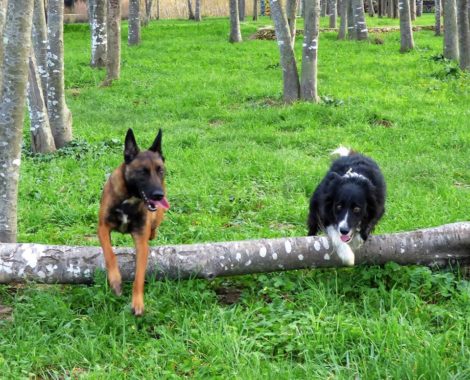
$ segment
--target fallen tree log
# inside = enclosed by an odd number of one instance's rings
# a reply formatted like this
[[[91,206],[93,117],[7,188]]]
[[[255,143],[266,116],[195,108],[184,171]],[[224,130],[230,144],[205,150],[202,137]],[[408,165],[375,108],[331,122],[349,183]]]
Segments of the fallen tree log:
[[[299,237],[293,238],[266,239],[230,242],[151,247],[147,274],[159,278],[177,278],[184,279],[195,277],[210,279],[214,277],[310,268],[341,267],[342,264],[327,237]],[[356,265],[382,265],[391,261],[404,265],[421,265],[443,267],[457,264],[470,265],[470,222],[461,222],[438,227],[407,232],[373,236],[356,252]],[[0,284],[34,281],[45,283],[92,283],[95,270],[104,268],[104,260],[100,247],[79,247],[30,244],[0,243]],[[132,280],[134,275],[134,248],[116,248],[124,282]]]

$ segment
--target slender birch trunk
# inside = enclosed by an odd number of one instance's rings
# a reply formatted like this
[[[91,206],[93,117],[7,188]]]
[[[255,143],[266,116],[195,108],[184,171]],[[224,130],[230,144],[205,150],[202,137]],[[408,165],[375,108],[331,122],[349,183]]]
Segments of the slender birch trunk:
[[[444,14],[444,39],[443,54],[445,58],[458,61],[459,57],[458,32],[457,23],[456,0],[443,0]]]
[[[3,52],[4,48],[3,45],[4,27],[6,18],[6,14],[7,0],[0,0],[0,64],[4,63],[3,62]],[[3,70],[0,70],[0,100],[2,96],[2,84]]]
[[[274,24],[276,35],[276,37],[280,52],[280,59],[283,75],[283,97],[285,102],[289,103],[298,100],[300,95],[300,85],[296,62],[288,23],[286,14],[279,0],[270,0],[271,13]],[[305,0],[307,2],[313,0]]]
[[[91,27],[91,57],[90,66],[96,68],[102,68],[106,66],[107,52],[107,19],[106,21],[107,0],[94,0],[94,6],[91,12],[90,11],[92,19],[90,23]]]
[[[368,13],[370,17],[374,17],[375,15],[374,5],[373,0],[368,0]]]
[[[191,0],[187,0],[188,10],[188,19],[190,20],[194,20],[195,17],[193,11]]]
[[[253,3],[253,16],[252,20],[255,21],[259,20],[258,19],[258,6],[259,0],[254,0]]]
[[[404,53],[414,49],[414,44],[412,28],[410,11],[409,0],[399,0],[400,20],[400,29],[401,43],[400,52]]]
[[[29,59],[28,81],[27,96],[30,119],[31,149],[33,153],[50,153],[56,150],[55,144],[49,121],[48,113],[39,75],[33,50]]]
[[[343,40],[345,39],[347,34],[348,28],[348,9],[350,0],[343,0],[341,1],[340,10],[340,26],[339,30],[338,39]]]
[[[121,7],[120,0],[108,0],[108,12],[107,35],[107,66],[106,64],[107,74],[104,85],[109,85],[114,80],[119,79],[120,73],[121,45]]]
[[[296,26],[296,10],[298,2],[298,0],[287,0],[286,3],[286,14],[288,22],[291,38],[291,42],[293,47],[295,46]]]
[[[129,0],[129,10],[128,33],[128,45],[130,46],[139,45],[141,42],[141,34],[140,11],[140,0]]]
[[[355,21],[353,5],[353,0],[347,0],[347,14],[348,34],[348,39],[355,40],[357,39],[357,30],[355,25]]]
[[[201,0],[195,0],[195,21],[200,22],[202,20],[201,13]]]
[[[238,0],[239,19],[240,22],[244,22],[245,20],[245,0]]]
[[[329,5],[329,11],[330,9],[329,16],[329,27],[332,28],[336,28],[337,22],[337,0],[330,0]]]
[[[72,115],[65,102],[64,77],[64,56],[63,33],[63,18],[64,2],[61,0],[48,0],[48,11],[47,15],[48,25],[48,58],[47,62],[48,70],[47,99],[47,106],[49,114],[49,120],[54,138],[56,148],[61,148],[72,140]]]
[[[457,0],[457,19],[458,29],[459,51],[459,55],[460,69],[470,71],[470,26],[469,28],[470,21],[469,0]]]
[[[354,22],[356,34],[358,40],[366,40],[368,37],[368,31],[365,19],[365,14],[364,9],[363,0],[352,0],[352,5],[354,17]]]
[[[422,16],[423,4],[423,0],[416,0],[416,17],[420,17]]]
[[[150,277],[160,279],[181,279],[198,278],[211,279],[218,277],[282,271],[299,269],[336,268],[344,266],[334,249],[329,237],[308,237],[285,238],[167,246],[151,246],[146,274]],[[390,261],[402,265],[421,265],[436,268],[459,265],[464,266],[470,264],[470,222],[461,222],[422,230],[375,236],[371,236],[363,246],[355,252],[357,265],[384,265]],[[68,284],[92,283],[96,270],[105,270],[104,256],[100,247],[57,246],[34,244],[0,244],[0,284],[19,283],[27,281]],[[134,280],[135,262],[134,248],[120,248],[116,250],[123,281],[130,281]]]
[[[306,0],[305,18],[303,50],[302,59],[301,88],[301,99],[317,103],[319,99],[317,92],[317,61],[319,41],[320,4],[320,0]]]
[[[436,36],[440,36],[441,34],[441,0],[435,0],[435,34]]]
[[[229,42],[233,43],[242,42],[242,38],[240,28],[240,24],[238,12],[238,0],[229,0],[230,12],[230,29]]]
[[[34,0],[33,22],[32,29],[32,43],[38,72],[41,83],[41,87],[43,94],[43,98],[46,99],[47,95],[48,70],[47,65],[47,55],[48,43],[47,28],[45,14],[44,0]]]
[[[2,65],[3,78],[0,107],[0,238],[0,242],[15,242],[17,238],[17,206],[19,173],[21,158],[21,147],[24,116],[24,108],[28,74],[28,59],[31,53],[31,43],[33,8],[33,2],[29,0],[9,0],[8,4],[4,29],[2,36],[4,44],[4,53]]]
[[[320,0],[321,12],[321,17],[326,17],[327,13],[327,1],[329,0]],[[309,0],[305,0],[307,1]]]

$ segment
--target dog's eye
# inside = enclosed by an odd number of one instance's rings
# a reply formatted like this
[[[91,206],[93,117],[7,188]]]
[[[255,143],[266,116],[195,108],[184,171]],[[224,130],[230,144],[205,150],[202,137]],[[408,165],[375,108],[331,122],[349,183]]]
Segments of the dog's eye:
[[[164,169],[161,167],[157,167],[156,172],[157,170],[157,174],[162,175],[164,174]]]
[[[342,205],[338,204],[336,207],[337,212],[338,211],[341,211],[342,207]]]
[[[357,214],[360,213],[361,209],[358,207],[354,207],[353,209],[353,213]]]

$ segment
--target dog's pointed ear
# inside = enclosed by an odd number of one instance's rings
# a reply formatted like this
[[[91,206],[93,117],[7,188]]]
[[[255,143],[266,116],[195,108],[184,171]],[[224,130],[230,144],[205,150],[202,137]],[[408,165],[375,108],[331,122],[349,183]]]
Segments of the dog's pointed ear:
[[[159,131],[154,141],[149,149],[150,151],[158,153],[163,159],[162,144],[162,131],[160,128]]]
[[[128,164],[136,157],[139,152],[139,149],[136,142],[132,129],[128,129],[125,139],[124,159],[126,164]]]

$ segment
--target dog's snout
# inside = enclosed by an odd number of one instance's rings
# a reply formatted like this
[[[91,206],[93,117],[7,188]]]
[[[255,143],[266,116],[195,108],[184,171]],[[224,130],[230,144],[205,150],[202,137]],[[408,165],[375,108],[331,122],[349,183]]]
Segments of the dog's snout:
[[[340,233],[343,235],[347,235],[350,231],[349,229],[345,228],[341,227],[343,228],[340,228]]]
[[[164,194],[163,190],[156,190],[152,192],[151,197],[150,195],[151,200],[158,201],[162,200],[164,198]]]

